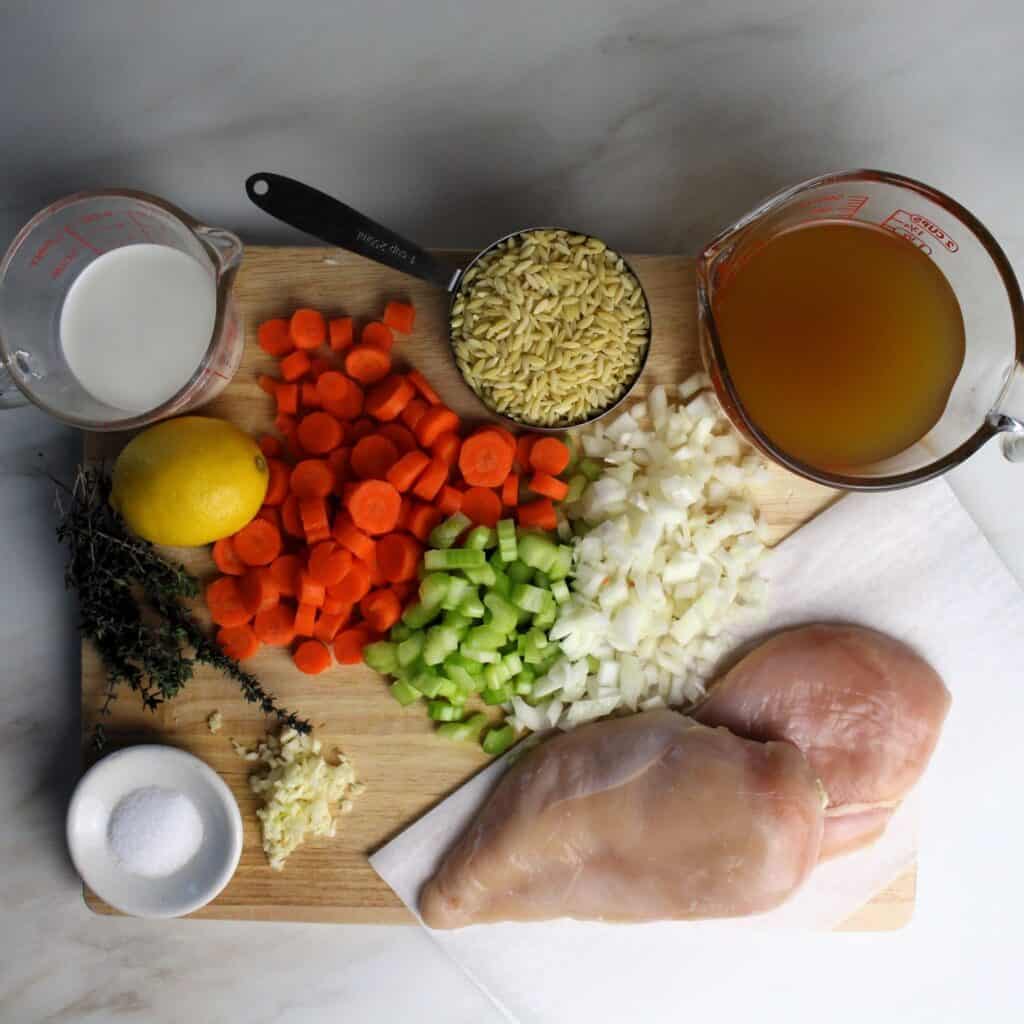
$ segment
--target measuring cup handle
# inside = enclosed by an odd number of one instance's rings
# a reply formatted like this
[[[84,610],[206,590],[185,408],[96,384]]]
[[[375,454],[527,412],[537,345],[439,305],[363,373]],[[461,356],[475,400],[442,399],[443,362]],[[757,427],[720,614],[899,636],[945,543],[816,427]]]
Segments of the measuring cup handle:
[[[4,364],[0,361],[0,410],[18,407],[30,404],[28,400],[18,387],[9,371]]]
[[[458,279],[459,271],[436,260],[431,254],[336,199],[300,182],[278,174],[262,172],[249,176],[245,185],[247,196],[262,210],[289,225],[330,243],[450,291]]]

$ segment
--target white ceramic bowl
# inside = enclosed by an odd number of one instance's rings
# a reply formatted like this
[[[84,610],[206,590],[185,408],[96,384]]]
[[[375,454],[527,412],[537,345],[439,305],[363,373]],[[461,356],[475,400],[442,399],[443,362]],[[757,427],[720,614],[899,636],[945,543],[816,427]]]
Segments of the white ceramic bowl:
[[[72,797],[67,817],[67,839],[73,863],[86,884],[113,908],[137,917],[167,918],[185,915],[208,903],[219,894],[234,874],[241,854],[243,828],[239,809],[231,790],[215,772],[197,757],[175,748],[158,745],[140,745],[120,750],[101,759],[82,777]],[[181,792],[193,802],[204,825],[203,841],[195,855],[180,869],[164,877],[148,878],[131,873],[122,866],[109,846],[108,833],[110,817],[118,803],[131,792],[143,786],[157,786]]]

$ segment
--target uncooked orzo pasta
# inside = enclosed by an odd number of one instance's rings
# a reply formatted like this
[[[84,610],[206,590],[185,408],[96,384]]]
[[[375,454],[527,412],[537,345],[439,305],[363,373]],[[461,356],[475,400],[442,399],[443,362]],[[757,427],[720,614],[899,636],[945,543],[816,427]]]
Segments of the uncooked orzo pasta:
[[[559,230],[535,230],[514,235],[483,256],[464,276],[452,307],[451,336],[456,361],[466,381],[490,408],[524,424],[551,427],[572,426],[612,406],[627,392],[642,367],[649,342],[650,319],[641,287],[621,257],[595,238]]]

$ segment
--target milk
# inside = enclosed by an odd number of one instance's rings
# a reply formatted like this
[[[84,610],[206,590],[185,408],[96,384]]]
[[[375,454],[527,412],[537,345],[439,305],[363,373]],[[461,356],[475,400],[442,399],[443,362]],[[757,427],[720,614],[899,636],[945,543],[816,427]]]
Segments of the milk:
[[[211,341],[216,317],[216,286],[211,271],[194,258],[178,250],[157,244],[136,244],[115,249],[100,256],[79,275],[66,296],[60,316],[60,339],[66,363],[83,388],[99,401],[127,412],[142,413],[157,407],[178,393],[195,373]]]

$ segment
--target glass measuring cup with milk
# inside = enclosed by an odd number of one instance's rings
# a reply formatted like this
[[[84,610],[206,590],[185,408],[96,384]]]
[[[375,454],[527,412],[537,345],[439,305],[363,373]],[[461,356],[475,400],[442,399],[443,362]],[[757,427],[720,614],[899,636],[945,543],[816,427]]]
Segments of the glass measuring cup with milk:
[[[199,407],[225,388],[241,361],[244,335],[229,292],[242,256],[242,243],[232,232],[205,226],[161,199],[136,191],[77,193],[42,210],[18,233],[0,264],[0,408],[32,402],[68,424],[91,430],[128,430]]]

